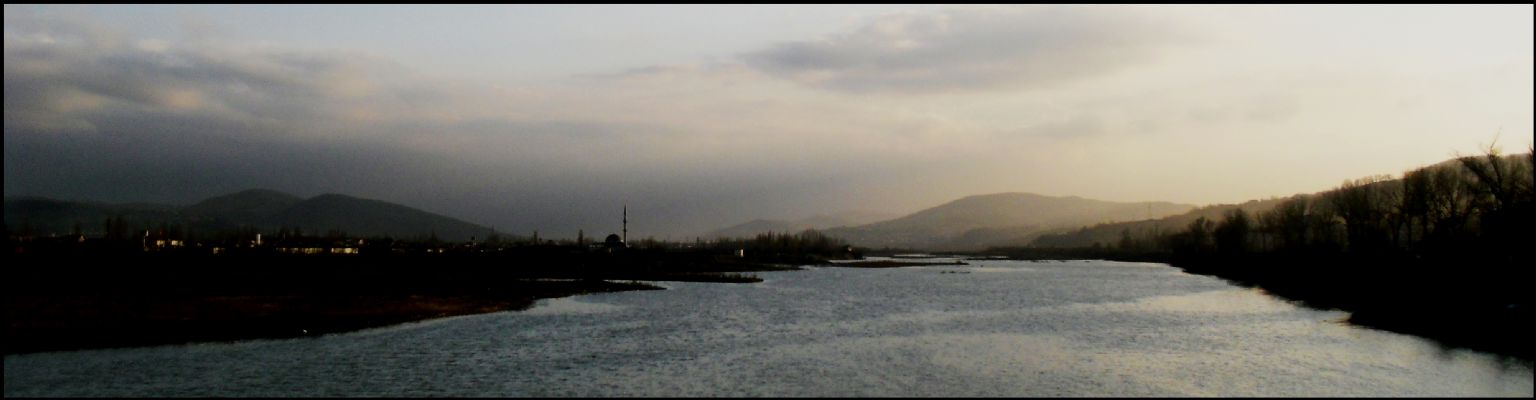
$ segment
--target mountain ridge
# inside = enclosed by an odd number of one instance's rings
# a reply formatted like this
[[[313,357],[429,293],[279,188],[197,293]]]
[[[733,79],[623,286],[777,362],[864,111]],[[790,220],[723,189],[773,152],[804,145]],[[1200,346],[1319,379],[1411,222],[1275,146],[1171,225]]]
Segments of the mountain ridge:
[[[895,218],[858,225],[826,228],[822,232],[848,241],[856,246],[902,248],[929,250],[978,250],[992,246],[1022,244],[1041,234],[1066,230],[1097,223],[1155,218],[1186,212],[1197,206],[1160,201],[1152,202],[1117,202],[1089,199],[1077,196],[1050,196],[1024,192],[1004,192],[967,196]],[[757,219],[714,232],[732,231],[742,236],[768,231],[793,232],[802,229],[790,229],[780,221]]]

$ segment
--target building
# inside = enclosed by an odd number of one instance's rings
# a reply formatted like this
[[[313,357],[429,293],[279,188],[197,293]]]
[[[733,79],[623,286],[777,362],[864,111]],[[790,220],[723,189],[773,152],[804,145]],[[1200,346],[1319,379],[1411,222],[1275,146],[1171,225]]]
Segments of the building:
[[[611,249],[627,248],[627,245],[620,235],[616,234],[609,234],[605,239],[603,245],[604,248]]]
[[[603,243],[602,247],[611,252],[617,249],[622,249],[627,248],[627,203],[623,209],[621,230],[622,234],[611,234],[606,237]]]

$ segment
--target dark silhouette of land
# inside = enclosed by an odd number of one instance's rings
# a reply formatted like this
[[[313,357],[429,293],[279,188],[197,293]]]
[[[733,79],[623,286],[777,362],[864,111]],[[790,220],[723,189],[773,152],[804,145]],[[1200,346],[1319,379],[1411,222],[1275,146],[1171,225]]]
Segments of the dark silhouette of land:
[[[169,239],[127,239],[68,237],[12,237],[5,275],[7,322],[6,354],[77,349],[311,336],[455,315],[526,309],[537,299],[609,291],[661,289],[640,281],[676,281],[738,283],[761,282],[752,272],[794,270],[796,265],[824,263],[829,258],[858,257],[846,245],[812,232],[690,243],[639,242],[634,248],[620,241],[557,243],[535,239],[521,242],[458,243],[291,236],[263,240],[260,245],[240,239],[216,244],[168,246]]]
[[[8,231],[20,237],[59,235],[80,233],[92,238],[108,234],[115,228],[104,224],[117,221],[124,237],[142,233],[146,230],[164,231],[164,236],[190,241],[219,241],[220,236],[244,231],[265,233],[270,237],[281,231],[307,233],[311,236],[335,231],[347,236],[367,238],[388,236],[405,239],[424,239],[434,236],[442,240],[462,242],[474,237],[484,240],[492,229],[464,221],[398,204],[337,194],[325,194],[306,199],[273,190],[253,189],[209,198],[188,206],[148,204],[113,204],[71,201],[33,197],[5,198],[5,219]]]
[[[807,264],[871,268],[936,265],[925,261],[827,262],[833,259],[859,259],[867,251],[812,230],[796,235],[767,233],[753,238],[669,243],[646,239],[625,243],[616,234],[601,242],[538,239],[487,233],[483,240],[445,241],[434,235],[400,239],[387,236],[351,237],[345,231],[247,226],[197,234],[106,213],[99,232],[88,236],[77,222],[71,234],[39,234],[35,226],[10,227],[12,202],[7,200],[7,354],[32,351],[300,335],[351,330],[439,316],[524,308],[534,299],[590,292],[653,288],[633,281],[759,282],[751,272],[788,270]],[[1446,344],[1531,359],[1530,276],[1533,211],[1532,154],[1502,156],[1491,148],[1485,155],[1469,156],[1406,172],[1401,179],[1380,176],[1350,181],[1327,192],[1198,209],[1175,217],[1096,226],[1038,237],[1027,247],[1000,247],[960,255],[1039,259],[1101,259],[1168,263],[1187,272],[1216,276],[1312,306],[1349,311],[1352,324],[1429,337]],[[259,214],[292,209],[291,199],[262,191],[212,203],[227,216],[230,209]],[[48,212],[47,203],[28,205]],[[894,255],[913,250],[881,250]],[[368,209],[399,209],[373,204]]]
[[[184,265],[147,271],[129,267],[110,273],[100,270],[72,270],[92,278],[36,277],[11,281],[24,284],[7,286],[6,306],[8,314],[6,354],[109,347],[119,347],[268,338],[286,338],[321,335],[442,317],[529,308],[537,299],[610,291],[660,289],[643,283],[594,280],[556,280],[510,279],[475,283],[452,275],[475,273],[449,270],[434,274],[410,273],[374,266],[305,266],[303,271],[287,268],[271,271],[270,266]],[[410,276],[422,282],[404,282],[391,276]]]
[[[1533,262],[1528,246],[1536,242],[1533,214],[1532,154],[1502,156],[1492,146],[1484,155],[1467,156],[1406,172],[1400,180],[1382,176],[1349,181],[1328,192],[1264,201],[1270,208],[1231,206],[1211,207],[1161,221],[1182,220],[1188,224],[1173,230],[1156,221],[1107,224],[1037,239],[1032,247],[995,248],[985,254],[1031,259],[1050,258],[1081,258],[1165,262],[1189,272],[1215,276],[1319,308],[1350,311],[1349,323],[1422,336],[1450,345],[1532,359],[1531,279]],[[1119,232],[1114,241],[1103,240],[1107,232]],[[1206,216],[1212,211],[1220,211],[1220,221]]]

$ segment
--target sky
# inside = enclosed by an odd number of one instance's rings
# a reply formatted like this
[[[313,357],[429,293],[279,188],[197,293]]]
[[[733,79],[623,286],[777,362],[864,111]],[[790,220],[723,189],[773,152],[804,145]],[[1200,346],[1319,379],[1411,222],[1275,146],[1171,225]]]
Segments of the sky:
[[[616,230],[618,211],[627,204],[633,236],[679,239],[753,219],[793,219],[846,211],[905,214],[969,195],[1020,192],[1110,200],[1219,204],[1327,190],[1348,179],[1404,171],[1496,145],[1511,154],[1531,149],[1533,122],[1533,5],[1197,5],[833,6],[481,5],[477,6],[7,5],[4,9],[4,193],[74,200],[183,204],[254,187],[306,196],[339,193],[394,202],[513,232],[555,237]]]

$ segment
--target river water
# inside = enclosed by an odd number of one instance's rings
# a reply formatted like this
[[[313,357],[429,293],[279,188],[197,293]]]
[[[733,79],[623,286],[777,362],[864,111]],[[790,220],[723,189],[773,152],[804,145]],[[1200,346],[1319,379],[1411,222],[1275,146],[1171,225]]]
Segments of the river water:
[[[663,283],[670,290],[610,293],[546,300],[528,311],[462,316],[312,338],[15,355],[4,357],[4,396],[1233,396],[1533,396],[1531,364],[1476,352],[1443,348],[1417,337],[1353,327],[1339,322],[1345,313],[1304,308],[1209,277],[1187,274],[1166,265],[1096,261],[983,261],[969,265],[870,269],[812,267],[804,271],[758,273],[766,282],[753,284]]]

